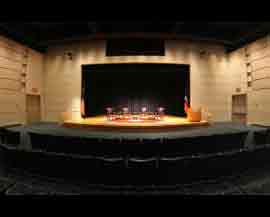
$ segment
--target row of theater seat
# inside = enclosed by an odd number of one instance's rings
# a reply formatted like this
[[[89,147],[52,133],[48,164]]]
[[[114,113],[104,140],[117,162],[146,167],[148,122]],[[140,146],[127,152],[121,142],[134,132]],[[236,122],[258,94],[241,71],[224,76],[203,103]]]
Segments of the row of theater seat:
[[[44,134],[30,133],[31,142],[33,150],[41,150],[50,152],[72,154],[100,156],[107,156],[120,157],[128,155],[129,156],[138,156],[147,157],[159,155],[162,155],[170,157],[177,156],[184,156],[198,154],[207,154],[233,150],[236,149],[240,149],[244,147],[244,143],[247,133],[239,133],[231,135],[220,135],[193,137],[188,138],[162,139],[108,139],[88,138],[84,138],[47,135]]]
[[[262,131],[255,131],[254,133],[254,137],[255,145],[257,145],[270,144],[270,128],[266,129],[268,130]]]
[[[270,145],[265,145],[252,149],[246,149],[228,152],[214,154],[193,156],[184,157],[156,158],[117,158],[95,157],[89,156],[81,157],[68,155],[43,152],[23,151],[14,151],[14,149],[6,151],[6,158],[10,167],[17,168],[21,168],[30,172],[36,173],[53,177],[73,179],[83,179],[92,184],[105,184],[109,185],[134,184],[142,185],[145,184],[177,184],[188,183],[194,181],[200,181],[204,179],[215,178],[222,176],[228,176],[236,174],[251,168],[259,168],[270,163]]]
[[[0,141],[2,144],[6,144],[10,146],[16,147],[19,146],[20,142],[20,133],[18,132],[11,131],[7,129],[2,127],[1,129],[0,127]]]
[[[262,145],[258,143],[255,149],[237,149],[233,151],[228,151],[216,153],[200,154],[193,156],[185,156],[174,154],[174,156],[165,154],[159,155],[145,156],[131,155],[115,156],[111,154],[86,156],[70,154],[60,154],[49,152],[46,146],[50,145],[54,148],[57,140],[52,137],[51,145],[48,141],[49,136],[43,135],[36,135],[39,142],[43,137],[46,149],[43,151],[27,151],[12,149],[5,151],[7,163],[11,167],[18,167],[35,172],[45,174],[52,176],[72,178],[88,178],[89,183],[98,184],[141,184],[174,184],[187,182],[229,175],[254,167],[260,167],[266,165],[270,162],[270,147],[266,144]],[[18,143],[18,137],[11,139],[4,138],[0,140],[6,142],[12,142],[12,147]],[[123,141],[112,144],[135,144],[136,146],[144,143],[123,143]],[[96,140],[97,144],[107,144],[100,141]],[[8,137],[15,136],[15,134],[10,133]],[[62,148],[58,152],[63,153]],[[75,143],[71,143],[73,148]],[[88,144],[88,142],[80,145]],[[45,147],[41,146],[39,149]],[[264,137],[264,135],[259,136]]]

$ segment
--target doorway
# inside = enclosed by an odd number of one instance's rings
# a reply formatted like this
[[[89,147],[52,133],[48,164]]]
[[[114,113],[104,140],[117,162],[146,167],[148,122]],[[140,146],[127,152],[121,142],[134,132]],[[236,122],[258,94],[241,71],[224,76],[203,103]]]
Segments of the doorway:
[[[239,123],[247,124],[247,95],[245,94],[239,94],[237,95],[233,95],[232,98],[232,122]]]
[[[26,103],[27,119],[27,124],[41,121],[41,116],[40,99],[40,95],[27,95],[26,99]]]

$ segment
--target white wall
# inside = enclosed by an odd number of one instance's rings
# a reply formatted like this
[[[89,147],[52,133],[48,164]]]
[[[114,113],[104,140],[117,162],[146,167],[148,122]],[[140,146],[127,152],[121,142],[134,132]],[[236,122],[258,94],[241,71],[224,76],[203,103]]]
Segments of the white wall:
[[[81,75],[81,64],[126,63],[163,63],[190,64],[191,100],[192,107],[197,108],[201,106],[206,107],[213,115],[213,120],[222,121],[230,120],[230,106],[231,91],[230,78],[226,71],[228,68],[228,60],[223,47],[211,44],[196,42],[170,40],[166,42],[166,56],[132,56],[110,57],[105,57],[105,41],[100,40],[94,41],[85,41],[66,45],[50,47],[45,57],[44,74],[45,107],[44,120],[49,121],[58,121],[62,112],[69,112],[73,119],[80,119]],[[65,58],[64,53],[72,50],[73,56],[72,60]],[[209,53],[205,55],[200,55],[201,50],[205,50]]]

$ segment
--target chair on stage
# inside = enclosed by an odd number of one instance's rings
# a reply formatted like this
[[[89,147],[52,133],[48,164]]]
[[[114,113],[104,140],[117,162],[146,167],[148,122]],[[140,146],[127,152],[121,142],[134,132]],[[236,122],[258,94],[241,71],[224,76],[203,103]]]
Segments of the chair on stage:
[[[114,120],[113,113],[113,109],[111,107],[107,107],[106,109],[107,113],[107,120],[110,121]]]
[[[130,116],[128,107],[123,107],[122,110],[123,114],[123,118],[126,120],[130,119]]]
[[[160,106],[157,110],[157,114],[156,112],[157,115],[154,117],[158,120],[163,120],[164,118],[164,112],[165,108],[161,107]]]

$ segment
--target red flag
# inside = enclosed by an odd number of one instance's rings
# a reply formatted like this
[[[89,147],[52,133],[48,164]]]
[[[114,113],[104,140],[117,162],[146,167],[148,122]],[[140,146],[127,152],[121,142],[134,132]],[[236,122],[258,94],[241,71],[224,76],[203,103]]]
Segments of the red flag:
[[[184,102],[184,109],[185,113],[187,113],[189,108],[188,103],[187,95],[186,97],[185,95]]]

